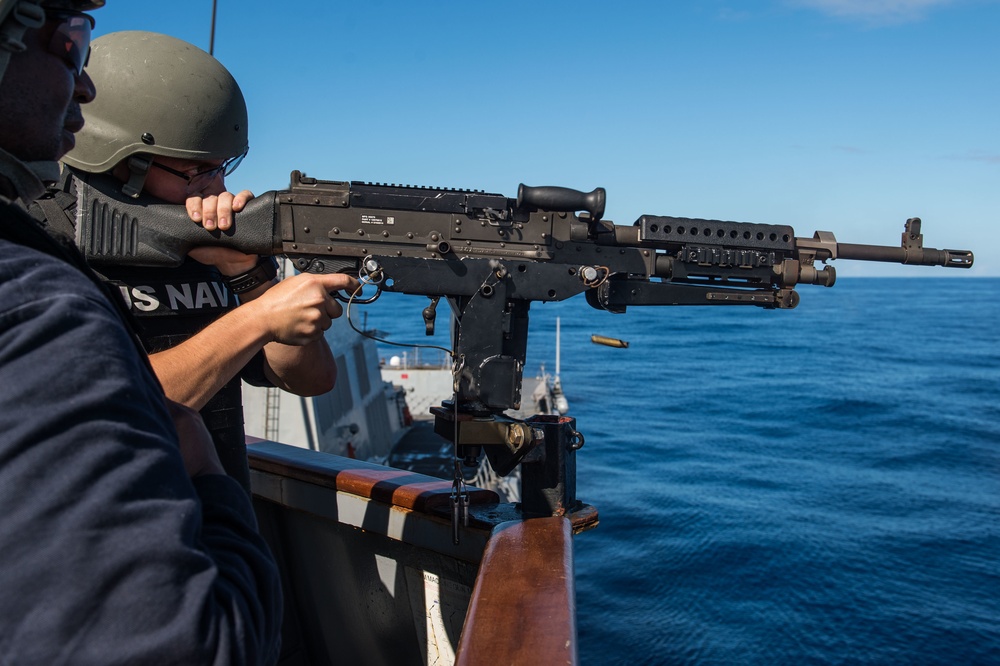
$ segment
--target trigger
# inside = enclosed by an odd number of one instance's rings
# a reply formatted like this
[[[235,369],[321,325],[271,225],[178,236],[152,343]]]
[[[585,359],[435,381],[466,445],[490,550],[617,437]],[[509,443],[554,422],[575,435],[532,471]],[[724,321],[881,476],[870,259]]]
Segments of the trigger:
[[[382,289],[381,285],[375,285],[376,291],[373,295],[367,298],[361,298],[350,293],[341,291],[333,292],[332,295],[335,299],[343,303],[348,304],[363,305],[372,303],[378,299],[382,293]]]

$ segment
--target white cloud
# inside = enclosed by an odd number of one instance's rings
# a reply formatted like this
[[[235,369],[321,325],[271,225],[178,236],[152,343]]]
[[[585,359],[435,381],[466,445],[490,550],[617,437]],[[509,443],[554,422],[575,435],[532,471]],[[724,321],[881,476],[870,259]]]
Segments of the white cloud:
[[[929,11],[941,7],[954,4],[956,0],[789,0],[793,5],[811,8],[835,17],[861,21],[870,24],[883,25],[915,21],[924,18]]]
[[[843,152],[851,154],[867,154],[868,151],[858,147],[845,145],[834,146],[834,149]]]
[[[1000,154],[977,151],[975,152],[971,152],[964,155],[956,156],[956,159],[971,161],[983,162],[989,164],[1000,164]]]

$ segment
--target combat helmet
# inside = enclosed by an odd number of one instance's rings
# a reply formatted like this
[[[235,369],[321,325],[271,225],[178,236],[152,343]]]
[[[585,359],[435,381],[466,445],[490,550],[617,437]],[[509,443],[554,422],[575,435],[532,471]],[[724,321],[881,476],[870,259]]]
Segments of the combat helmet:
[[[153,155],[192,160],[233,160],[226,173],[231,171],[248,149],[248,120],[246,103],[238,84],[225,67],[211,55],[189,43],[163,34],[141,31],[124,31],[104,35],[94,41],[87,71],[99,92],[95,100],[84,108],[85,127],[76,135],[76,147],[63,158],[68,165],[85,172],[100,173],[108,171],[124,160],[128,161],[131,176],[122,191],[130,196],[139,196]]]
[[[28,29],[41,27],[45,21],[44,9],[66,9],[84,11],[100,8],[105,4],[105,0],[0,0],[0,80],[2,80],[9,62],[11,54],[21,52],[26,48],[22,37]]]

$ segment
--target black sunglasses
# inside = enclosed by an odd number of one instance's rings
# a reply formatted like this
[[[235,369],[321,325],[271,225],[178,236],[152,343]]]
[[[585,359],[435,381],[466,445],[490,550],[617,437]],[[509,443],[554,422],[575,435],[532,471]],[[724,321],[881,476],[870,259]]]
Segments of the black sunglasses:
[[[227,160],[220,165],[191,174],[167,166],[153,161],[151,165],[169,173],[186,181],[188,191],[197,191],[212,181],[220,175],[227,176],[234,172],[240,164],[248,152],[248,147],[243,153]]]
[[[91,32],[95,24],[93,17],[86,13],[68,10],[46,10],[47,21],[53,22],[58,21],[54,29],[47,48],[50,53],[62,59],[80,75],[88,61],[90,52]]]

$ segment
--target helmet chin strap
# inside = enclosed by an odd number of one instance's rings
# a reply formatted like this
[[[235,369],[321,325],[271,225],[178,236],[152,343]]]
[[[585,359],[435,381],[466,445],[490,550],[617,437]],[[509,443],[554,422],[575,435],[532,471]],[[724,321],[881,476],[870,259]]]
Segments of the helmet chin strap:
[[[45,191],[46,183],[59,181],[59,167],[57,162],[50,161],[24,162],[0,147],[0,174],[9,184],[13,194],[27,204],[39,197]]]
[[[123,194],[132,198],[138,198],[142,190],[146,178],[152,163],[152,159],[150,158],[138,155],[133,155],[127,159],[127,165],[129,172],[128,180],[123,184],[122,189]]]
[[[42,182],[49,185],[60,181],[61,171],[59,162],[55,161],[46,160],[44,161],[31,161],[25,163],[29,170],[33,172]]]
[[[45,11],[40,5],[40,0],[15,0],[8,17],[0,19],[0,80],[2,80],[12,53],[21,53],[26,47],[23,41],[23,35],[30,28],[39,29],[45,22]]]
[[[0,21],[0,82],[4,77],[12,54],[23,52],[26,48],[23,39],[25,32],[30,29],[38,29],[44,25],[46,17],[45,9],[41,7],[41,0],[14,0],[5,16]],[[38,161],[26,162],[0,148],[0,173],[4,176],[19,198],[26,203],[34,200],[44,192],[46,184],[57,182],[61,176],[58,161]]]

